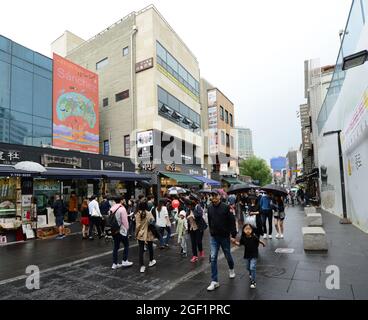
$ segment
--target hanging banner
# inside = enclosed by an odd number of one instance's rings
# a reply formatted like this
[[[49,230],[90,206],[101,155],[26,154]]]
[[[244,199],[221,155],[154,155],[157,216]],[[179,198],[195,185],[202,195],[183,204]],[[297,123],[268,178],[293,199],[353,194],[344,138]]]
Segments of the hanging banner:
[[[99,129],[98,86],[98,75],[88,70],[65,59],[54,53],[53,58],[53,146],[73,150],[95,153],[99,153]]]

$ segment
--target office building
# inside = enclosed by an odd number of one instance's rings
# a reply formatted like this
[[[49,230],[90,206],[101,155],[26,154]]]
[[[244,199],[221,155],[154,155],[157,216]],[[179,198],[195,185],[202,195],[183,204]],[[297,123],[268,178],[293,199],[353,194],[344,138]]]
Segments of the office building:
[[[237,144],[238,150],[237,152],[240,159],[245,160],[246,160],[254,156],[253,146],[253,142],[252,133],[251,129],[243,127],[236,127],[237,133]]]

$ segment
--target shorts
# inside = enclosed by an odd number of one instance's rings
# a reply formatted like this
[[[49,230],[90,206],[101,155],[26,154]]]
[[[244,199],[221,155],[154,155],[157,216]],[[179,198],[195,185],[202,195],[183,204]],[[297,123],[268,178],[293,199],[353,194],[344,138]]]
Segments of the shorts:
[[[80,222],[81,222],[82,225],[87,226],[89,225],[89,217],[82,217]]]
[[[274,214],[274,218],[278,220],[284,220],[286,216],[285,213],[286,212],[275,212]]]
[[[64,217],[62,216],[56,216],[55,219],[57,228],[58,227],[60,227],[64,225]]]

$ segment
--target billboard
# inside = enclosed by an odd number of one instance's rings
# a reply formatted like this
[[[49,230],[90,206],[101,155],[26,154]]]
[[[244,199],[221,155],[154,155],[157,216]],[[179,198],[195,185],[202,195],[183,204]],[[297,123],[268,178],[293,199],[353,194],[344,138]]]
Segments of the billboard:
[[[278,157],[276,158],[272,158],[270,162],[271,168],[275,171],[281,171],[286,168],[286,158],[284,157]]]
[[[219,150],[218,149],[218,116],[217,107],[209,107],[208,110],[208,135],[209,153],[212,154],[217,154]]]
[[[98,75],[84,68],[69,61],[54,53],[53,56],[53,146],[61,148],[94,153],[99,153],[99,129],[98,86]]]
[[[208,108],[216,106],[217,102],[217,92],[215,88],[214,90],[208,91]]]

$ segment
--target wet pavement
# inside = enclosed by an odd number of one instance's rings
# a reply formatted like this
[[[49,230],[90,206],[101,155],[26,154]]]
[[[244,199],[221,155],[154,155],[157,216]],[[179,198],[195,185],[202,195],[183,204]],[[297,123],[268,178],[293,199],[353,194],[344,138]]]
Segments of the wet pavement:
[[[257,289],[250,289],[248,276],[244,265],[242,248],[233,248],[237,277],[229,280],[227,262],[222,258],[219,263],[219,278],[221,286],[215,292],[205,291],[210,281],[210,267],[208,259],[208,233],[205,237],[206,258],[193,265],[189,262],[189,258],[181,258],[174,240],[170,249],[164,250],[155,250],[156,267],[147,268],[146,274],[140,274],[138,264],[138,249],[135,243],[131,241],[130,260],[135,264],[128,269],[111,270],[111,253],[112,245],[103,240],[87,241],[80,240],[80,235],[72,235],[63,240],[39,240],[0,248],[0,299],[61,299],[65,300],[86,299],[107,299],[136,300],[145,299],[210,300],[249,300],[272,299],[280,300],[321,299],[368,299],[368,236],[352,225],[340,225],[337,217],[324,212],[323,217],[330,250],[326,253],[304,253],[301,230],[304,223],[304,214],[301,208],[288,208],[284,240],[267,240],[267,248],[261,248],[257,271]],[[25,286],[25,268],[29,265],[37,265],[41,270],[40,290],[28,290]],[[327,277],[326,266],[337,265],[340,271],[340,290],[327,290],[325,282]],[[275,253],[276,248],[287,248],[294,249],[293,253]]]

